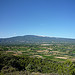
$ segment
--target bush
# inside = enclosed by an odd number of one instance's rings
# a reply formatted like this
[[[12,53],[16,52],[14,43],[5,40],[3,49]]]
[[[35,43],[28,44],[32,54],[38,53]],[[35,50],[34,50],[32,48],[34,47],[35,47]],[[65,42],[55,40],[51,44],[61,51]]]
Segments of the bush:
[[[17,70],[11,66],[4,66],[1,71],[1,73],[4,73],[2,74],[13,72]]]

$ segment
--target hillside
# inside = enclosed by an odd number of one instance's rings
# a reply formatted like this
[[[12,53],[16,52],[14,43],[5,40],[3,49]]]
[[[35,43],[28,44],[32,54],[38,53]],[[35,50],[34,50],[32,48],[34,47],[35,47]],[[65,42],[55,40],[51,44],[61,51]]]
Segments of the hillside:
[[[9,38],[4,39],[0,39],[0,75],[15,75],[13,74],[20,75],[18,74],[27,75],[75,75],[75,44],[72,43],[75,43],[75,40],[73,39],[61,38],[51,37],[39,36],[31,35],[27,35],[25,36],[20,36]],[[39,44],[34,44],[37,43]],[[47,44],[50,43],[52,44]]]
[[[35,44],[46,43],[75,43],[75,39],[62,38],[52,37],[39,36],[33,35],[26,35],[24,36],[19,36],[8,38],[1,38],[0,40],[0,44],[4,44],[2,45],[7,44],[30,44],[31,43],[32,44],[37,43]]]

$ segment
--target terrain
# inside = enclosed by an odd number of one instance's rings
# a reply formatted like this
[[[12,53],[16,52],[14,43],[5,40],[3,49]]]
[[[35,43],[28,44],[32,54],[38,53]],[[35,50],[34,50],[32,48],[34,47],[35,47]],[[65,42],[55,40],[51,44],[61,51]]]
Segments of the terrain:
[[[14,45],[8,46],[10,45],[6,46],[0,46],[0,50],[4,51],[6,54],[10,54],[16,56],[23,56],[21,55],[27,56],[40,58],[44,59],[45,58],[50,58],[48,59],[52,60],[56,61],[54,60],[59,61],[64,61],[68,59],[72,61],[75,61],[75,45],[69,44],[70,45],[58,44],[41,44],[37,45],[31,44],[27,44],[23,45]]]
[[[28,35],[24,36],[19,36],[10,38],[0,39],[0,75],[21,75],[19,74],[26,75],[75,75],[75,39],[59,38],[51,37],[39,36],[31,35]]]
[[[31,44],[29,43],[33,44],[36,43],[34,44],[38,44],[42,43],[40,44],[45,43],[75,43],[75,39],[62,38],[52,37],[43,36],[31,35],[26,35],[24,36],[19,36],[8,38],[1,38],[0,40],[0,44],[3,45],[10,44],[8,45],[13,44]]]

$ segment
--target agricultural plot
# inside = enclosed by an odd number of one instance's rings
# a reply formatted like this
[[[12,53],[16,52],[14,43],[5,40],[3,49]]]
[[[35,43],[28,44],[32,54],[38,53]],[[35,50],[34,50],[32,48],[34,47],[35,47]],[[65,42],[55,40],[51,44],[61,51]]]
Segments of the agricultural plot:
[[[5,50],[7,54],[11,54],[17,56],[23,56],[21,55],[27,56],[41,58],[43,59],[46,58],[53,60],[60,61],[66,61],[64,60],[68,59],[72,61],[75,61],[75,45],[66,45],[62,44],[58,45],[60,44],[54,44],[56,45],[50,44],[51,45],[47,44],[49,45],[43,44],[45,45],[41,44],[43,45],[32,45],[18,46],[11,46],[7,47],[9,46],[5,47],[0,47],[0,49],[4,49],[4,52]]]

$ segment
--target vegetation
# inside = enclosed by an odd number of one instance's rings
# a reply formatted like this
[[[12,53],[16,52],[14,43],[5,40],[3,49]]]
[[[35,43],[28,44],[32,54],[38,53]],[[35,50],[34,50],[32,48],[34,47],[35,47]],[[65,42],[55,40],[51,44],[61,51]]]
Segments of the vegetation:
[[[33,58],[26,56],[20,56],[6,55],[5,53],[5,55],[1,53],[0,56],[0,69],[2,74],[5,74],[18,71],[25,71],[34,72],[49,73],[53,73],[61,75],[75,75],[75,64],[68,60],[63,63],[58,62],[54,61],[51,60],[47,58],[45,59],[37,58]]]
[[[26,74],[32,75],[36,75],[36,74],[40,75],[44,74],[53,75],[51,74],[58,75],[75,75],[75,45],[71,44],[42,44],[38,45],[30,44],[26,44],[24,45],[14,45],[0,46],[0,74],[3,75],[12,75],[10,74],[15,75],[13,74],[19,75],[19,73],[23,73],[23,75],[28,75]]]
[[[49,37],[38,36],[34,35],[27,35],[23,36],[19,36],[10,38],[0,39],[0,44],[3,45],[8,45],[6,44],[10,45],[14,45],[12,44],[17,45],[19,45],[23,44],[21,45],[26,44],[38,44],[47,43],[45,44],[50,43],[52,44],[53,42],[53,44],[56,43],[63,43],[68,44],[68,43],[72,44],[70,43],[74,44],[75,43],[75,39],[71,39],[63,38]]]

